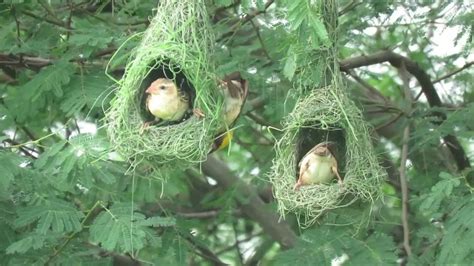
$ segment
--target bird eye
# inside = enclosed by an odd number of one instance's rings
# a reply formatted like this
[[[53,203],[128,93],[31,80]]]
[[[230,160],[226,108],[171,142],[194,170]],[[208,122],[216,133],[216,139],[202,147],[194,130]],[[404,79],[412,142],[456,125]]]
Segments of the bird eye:
[[[167,88],[164,86],[160,86],[161,91],[162,90],[165,90]]]

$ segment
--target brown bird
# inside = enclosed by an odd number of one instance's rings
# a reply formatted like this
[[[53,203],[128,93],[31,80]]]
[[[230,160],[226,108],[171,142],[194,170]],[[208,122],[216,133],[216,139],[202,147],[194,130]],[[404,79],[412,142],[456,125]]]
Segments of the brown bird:
[[[230,142],[233,136],[232,132],[227,130],[234,125],[241,112],[246,99],[248,94],[248,82],[242,78],[239,72],[235,72],[228,75],[221,81],[221,91],[224,98],[223,111],[224,117],[224,123],[219,130],[219,134],[215,138],[215,140],[211,148],[211,152],[225,148]]]
[[[342,179],[340,175],[339,176],[337,161],[329,147],[335,143],[331,142],[322,142],[313,147],[310,151],[306,153],[299,163],[299,177],[297,182],[294,187],[294,190],[298,190],[302,186],[315,184],[321,184],[330,182],[336,175],[339,183],[342,184]]]

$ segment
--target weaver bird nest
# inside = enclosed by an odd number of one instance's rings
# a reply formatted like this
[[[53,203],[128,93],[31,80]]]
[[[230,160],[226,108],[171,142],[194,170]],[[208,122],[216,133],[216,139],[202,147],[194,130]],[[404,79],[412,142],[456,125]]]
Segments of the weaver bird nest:
[[[275,144],[276,154],[270,176],[273,187],[274,196],[278,201],[279,214],[283,216],[288,212],[295,212],[303,227],[311,226],[324,211],[346,206],[359,199],[373,202],[380,195],[381,183],[386,174],[379,164],[371,142],[368,127],[354,103],[337,87],[333,85],[328,87],[313,90],[309,95],[300,99],[293,110],[286,118],[283,123],[283,137]],[[336,177],[332,183],[307,185],[298,190],[294,189],[299,170],[298,163],[305,154],[315,145],[325,141],[330,141],[334,143],[333,152],[338,162],[338,170],[343,179],[343,186],[336,182]]]
[[[141,43],[136,47],[126,68],[124,78],[120,81],[116,96],[106,114],[108,125],[108,133],[113,145],[118,152],[135,164],[146,161],[157,167],[179,168],[183,169],[190,165],[203,160],[208,152],[218,128],[222,104],[222,97],[217,91],[217,79],[213,76],[214,70],[210,61],[214,39],[209,26],[208,17],[203,1],[189,1],[169,0],[160,2],[156,15],[152,20],[150,26],[144,33]],[[186,86],[190,92],[192,108],[200,109],[205,117],[188,116],[176,123],[151,126],[143,131],[143,124],[149,119],[144,100],[144,92],[152,81],[162,76],[171,79],[179,86]]]

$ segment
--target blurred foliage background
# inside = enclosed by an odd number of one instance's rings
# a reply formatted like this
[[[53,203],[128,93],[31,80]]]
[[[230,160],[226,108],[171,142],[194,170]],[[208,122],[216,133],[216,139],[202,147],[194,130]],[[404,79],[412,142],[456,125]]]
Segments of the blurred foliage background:
[[[372,139],[388,177],[383,187],[384,197],[373,206],[361,202],[328,212],[312,227],[302,231],[291,213],[279,220],[268,175],[274,155],[273,146],[282,118],[291,111],[296,99],[293,93],[295,73],[318,57],[312,57],[325,42],[313,37],[312,45],[298,45],[314,35],[322,36],[324,19],[314,7],[317,0],[223,0],[207,1],[208,12],[217,36],[215,59],[219,76],[239,70],[250,83],[250,93],[229,149],[217,152],[202,164],[190,169],[180,169],[164,184],[144,169],[129,170],[127,160],[111,150],[104,128],[104,112],[114,95],[115,82],[109,77],[119,80],[130,55],[155,12],[159,1],[46,0],[30,1],[13,0],[0,3],[0,237],[0,265],[82,264],[93,265],[258,265],[386,265],[393,264],[426,265],[471,264],[474,260],[474,207],[472,194],[474,149],[473,5],[467,1],[378,1],[338,1],[339,8],[337,49],[339,65],[351,96],[373,127]],[[321,82],[322,69],[313,68],[304,84],[317,87]]]

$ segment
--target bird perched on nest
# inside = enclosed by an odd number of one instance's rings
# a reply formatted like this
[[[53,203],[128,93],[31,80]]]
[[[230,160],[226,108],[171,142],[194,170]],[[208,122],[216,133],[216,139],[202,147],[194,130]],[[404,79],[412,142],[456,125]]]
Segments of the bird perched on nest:
[[[219,129],[219,133],[216,137],[212,146],[210,153],[224,148],[228,145],[233,136],[232,131],[227,130],[233,126],[235,122],[239,116],[248,94],[248,82],[242,78],[239,72],[235,72],[228,75],[221,81],[220,89],[224,99],[223,114],[224,125]]]
[[[340,186],[342,183],[342,179],[340,175],[339,176],[337,161],[333,153],[329,147],[335,144],[332,142],[322,142],[313,147],[310,151],[307,152],[298,164],[299,168],[299,177],[297,182],[294,187],[294,190],[298,190],[302,186],[316,184],[329,183],[336,175]]]
[[[172,121],[181,121],[185,115],[191,108],[190,98],[189,94],[177,86],[171,79],[163,78],[158,78],[146,89],[145,93],[149,94],[146,100],[146,106],[148,111],[155,116],[155,120]],[[198,109],[193,109],[193,112],[196,116],[201,117],[205,115]],[[146,122],[144,126],[145,128],[149,126],[151,122]]]

